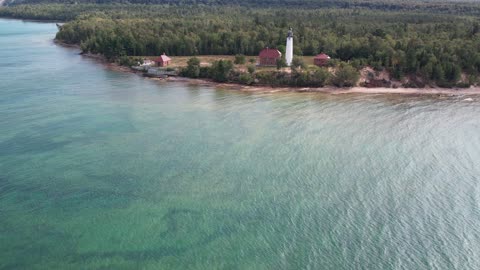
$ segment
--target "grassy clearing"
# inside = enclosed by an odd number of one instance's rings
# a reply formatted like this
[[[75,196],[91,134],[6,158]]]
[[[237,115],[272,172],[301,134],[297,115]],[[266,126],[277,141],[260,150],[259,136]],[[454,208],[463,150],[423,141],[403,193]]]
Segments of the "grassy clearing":
[[[187,66],[187,63],[190,58],[195,57],[199,58],[202,66],[207,66],[211,65],[214,61],[223,60],[229,60],[233,62],[235,59],[235,55],[202,55],[198,56],[169,56],[173,60],[169,66],[174,68],[177,67],[183,67]],[[254,59],[254,66],[259,62],[258,56],[246,56],[246,63],[241,65],[235,65],[239,69],[246,69],[247,66],[251,64],[250,59]],[[313,66],[313,60],[314,56],[300,56],[303,58],[304,62],[307,66]],[[276,70],[276,67],[259,67],[258,65],[257,70]],[[144,58],[152,60],[157,57],[152,56],[144,57]]]

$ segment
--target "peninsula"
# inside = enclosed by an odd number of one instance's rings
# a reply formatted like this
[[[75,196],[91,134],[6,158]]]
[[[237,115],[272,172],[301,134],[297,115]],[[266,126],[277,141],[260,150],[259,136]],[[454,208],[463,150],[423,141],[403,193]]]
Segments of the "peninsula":
[[[435,89],[445,88],[462,89],[476,88],[479,82],[480,62],[480,22],[478,18],[480,6],[470,3],[417,1],[400,3],[391,0],[362,2],[346,0],[331,2],[317,1],[296,1],[276,0],[274,7],[250,0],[244,0],[235,5],[220,1],[204,4],[194,1],[170,6],[167,0],[154,0],[153,5],[127,4],[117,4],[113,1],[97,5],[83,0],[73,5],[60,1],[46,0],[32,6],[33,0],[7,1],[6,7],[0,8],[0,17],[60,20],[67,22],[60,27],[56,39],[60,42],[79,46],[83,53],[91,55],[100,55],[111,62],[130,67],[154,77],[179,76],[205,79],[222,83],[233,83],[256,87],[263,86],[309,88],[334,87],[356,87],[394,89],[402,88]],[[154,62],[164,55],[171,60],[165,63]]]

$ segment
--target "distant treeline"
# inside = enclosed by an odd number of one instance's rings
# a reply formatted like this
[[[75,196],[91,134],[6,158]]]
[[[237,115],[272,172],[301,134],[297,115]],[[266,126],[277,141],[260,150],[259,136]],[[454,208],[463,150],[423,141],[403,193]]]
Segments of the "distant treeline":
[[[8,5],[35,4],[111,4],[117,5],[122,4],[136,4],[182,6],[200,5],[205,6],[235,6],[269,8],[280,8],[284,7],[293,8],[303,8],[307,9],[316,8],[338,8],[355,9],[357,8],[390,11],[425,11],[432,12],[432,11],[444,13],[459,14],[480,15],[480,8],[477,0],[462,0],[458,1],[452,0],[404,0],[400,1],[396,0],[261,0],[263,1],[255,0],[7,0],[4,2]]]
[[[414,74],[443,86],[453,86],[464,72],[471,81],[475,81],[480,71],[480,20],[475,16],[439,14],[436,9],[429,12],[384,11],[361,9],[258,8],[223,6],[196,6],[94,5],[22,5],[0,10],[0,16],[7,16],[42,19],[74,20],[65,24],[57,34],[57,38],[67,43],[80,44],[84,51],[102,54],[111,59],[123,56],[141,56],[158,55],[164,52],[170,55],[218,55],[231,54],[256,55],[264,47],[276,47],[283,51],[287,28],[294,27],[294,54],[299,55],[314,55],[321,52],[327,53],[336,61],[347,62],[358,68],[368,65],[378,70],[387,69],[396,78]]]

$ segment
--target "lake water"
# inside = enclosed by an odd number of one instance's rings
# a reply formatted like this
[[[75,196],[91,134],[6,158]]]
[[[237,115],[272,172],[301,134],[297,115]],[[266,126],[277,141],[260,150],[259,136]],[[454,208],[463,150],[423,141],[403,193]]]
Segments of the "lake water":
[[[109,70],[69,49],[53,45],[56,25],[0,19],[0,269],[431,269],[480,269],[480,96],[471,101],[459,96],[342,95],[281,93],[249,93],[181,83],[163,83]]]

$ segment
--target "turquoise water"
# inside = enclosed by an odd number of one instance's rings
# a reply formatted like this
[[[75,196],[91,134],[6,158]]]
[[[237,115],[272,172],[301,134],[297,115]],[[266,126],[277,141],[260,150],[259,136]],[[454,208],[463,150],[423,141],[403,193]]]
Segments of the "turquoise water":
[[[108,70],[74,50],[53,45],[56,25],[6,20],[0,21],[0,269],[480,269],[480,96],[470,103],[463,97],[433,96],[339,95],[279,93],[275,94],[248,93],[182,83],[162,83]]]

